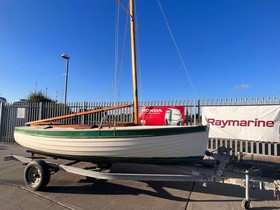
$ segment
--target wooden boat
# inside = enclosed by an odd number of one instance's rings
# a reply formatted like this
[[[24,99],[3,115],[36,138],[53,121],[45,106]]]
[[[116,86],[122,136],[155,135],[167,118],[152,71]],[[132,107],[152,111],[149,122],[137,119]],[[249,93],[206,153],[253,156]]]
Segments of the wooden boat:
[[[24,147],[32,149],[34,152],[60,158],[88,161],[100,163],[128,162],[147,163],[181,164],[201,160],[204,155],[206,148],[206,141],[208,137],[208,133],[203,126],[195,126],[191,127],[181,126],[127,126],[118,128],[110,127],[100,129],[96,128],[86,129],[64,128],[45,128],[32,127],[16,128],[15,133],[15,137],[17,142]]]
[[[127,105],[105,108],[79,113],[31,122],[27,123],[28,126],[15,128],[14,136],[16,142],[34,153],[44,154],[49,156],[67,159],[89,161],[99,163],[129,162],[146,163],[171,164],[181,164],[202,159],[207,148],[208,136],[208,130],[206,126],[148,126],[138,125],[138,114],[139,110],[138,103],[135,45],[134,6],[133,0],[130,0],[130,12],[132,68],[134,95],[133,103],[134,111],[134,126],[124,126],[100,127],[94,128],[82,126],[65,125],[65,126],[54,125],[51,121],[67,118],[103,111],[126,107],[132,105]]]

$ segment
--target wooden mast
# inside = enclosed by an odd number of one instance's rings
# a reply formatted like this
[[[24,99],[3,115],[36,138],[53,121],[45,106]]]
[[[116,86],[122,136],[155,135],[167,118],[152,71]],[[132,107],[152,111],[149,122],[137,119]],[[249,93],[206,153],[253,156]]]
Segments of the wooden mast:
[[[138,124],[139,111],[138,94],[137,76],[136,57],[135,33],[135,29],[134,8],[134,0],[129,0],[129,4],[130,10],[129,9],[130,21],[130,25],[131,45],[132,65],[132,71],[133,91],[133,98],[134,118],[134,124]],[[130,104],[124,104],[124,105],[102,108],[100,109],[83,112],[72,114],[61,116],[34,121],[26,123],[26,125],[34,125],[42,123],[46,123],[50,121],[69,118],[83,115],[90,114],[98,112],[111,110],[116,109],[123,108],[131,106]]]
[[[133,90],[133,98],[134,116],[134,123],[137,124],[138,124],[139,109],[138,98],[137,76],[136,61],[136,55],[135,36],[135,28],[134,9],[134,0],[129,0],[130,14],[130,26],[131,44],[132,63],[132,72]]]

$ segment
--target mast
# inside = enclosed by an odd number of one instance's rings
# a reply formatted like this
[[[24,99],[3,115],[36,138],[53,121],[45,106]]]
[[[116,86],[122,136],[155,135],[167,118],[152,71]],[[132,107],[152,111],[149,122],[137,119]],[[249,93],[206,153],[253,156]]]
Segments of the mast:
[[[135,35],[135,30],[134,11],[134,0],[129,0],[130,14],[130,28],[131,42],[131,46],[132,64],[132,72],[133,90],[133,99],[134,117],[134,123],[137,124],[138,124],[139,109],[138,98],[138,93],[137,78],[136,59],[136,54]]]

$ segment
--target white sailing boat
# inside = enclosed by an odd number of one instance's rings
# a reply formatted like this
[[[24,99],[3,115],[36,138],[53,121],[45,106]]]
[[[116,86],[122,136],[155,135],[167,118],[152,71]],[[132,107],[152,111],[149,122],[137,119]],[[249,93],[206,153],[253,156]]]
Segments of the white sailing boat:
[[[138,125],[138,118],[139,109],[138,102],[135,45],[134,0],[130,0],[130,10],[131,45],[132,63],[133,88],[134,125],[126,126],[118,126],[106,127],[106,126],[91,128],[90,126],[68,125],[53,125],[51,121],[83,115],[103,111],[126,107],[131,105],[103,108],[99,110],[95,110],[63,116],[35,121],[27,123],[28,126],[15,128],[14,137],[16,142],[34,153],[43,154],[48,156],[74,160],[88,161],[99,163],[129,162],[142,163],[169,164],[182,164],[201,160],[204,156],[207,147],[208,137],[208,131],[207,126],[156,126]]]

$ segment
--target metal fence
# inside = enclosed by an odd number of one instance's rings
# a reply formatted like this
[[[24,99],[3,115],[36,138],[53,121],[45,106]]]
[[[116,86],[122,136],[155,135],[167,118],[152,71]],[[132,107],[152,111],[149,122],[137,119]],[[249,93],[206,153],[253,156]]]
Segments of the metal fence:
[[[20,126],[24,126],[27,122],[49,118],[69,114],[102,108],[105,107],[116,106],[122,104],[128,104],[132,102],[120,102],[116,103],[108,102],[86,102],[68,103],[65,108],[64,104],[49,102],[51,103],[30,103],[25,102],[21,103],[8,104],[0,103],[0,141],[5,142],[14,142],[13,134],[14,128]],[[102,124],[119,123],[133,123],[133,109],[131,107],[114,110],[75,117],[58,121],[57,123],[70,124],[80,124],[84,125],[91,124],[97,124],[104,123]],[[186,119],[187,124],[201,124],[200,109],[197,102],[195,100],[185,101],[181,101],[152,101],[140,102],[139,106],[185,106]]]
[[[66,107],[62,104],[58,103],[31,103],[23,102],[10,104],[4,103],[0,103],[0,142],[14,142],[13,133],[15,127],[19,126],[23,126],[28,122],[53,117],[85,111],[97,109],[104,107],[114,106],[122,104],[128,104],[132,102],[86,102],[68,103]],[[271,105],[280,104],[280,97],[271,97],[267,98],[251,98],[229,99],[211,99],[189,100],[167,101],[148,101],[140,102],[139,106],[185,106],[185,123],[188,125],[194,125],[201,124],[202,110],[201,112],[203,106],[222,106]],[[230,147],[232,155],[239,156],[243,154],[265,155],[271,157],[280,157],[280,144],[276,142],[261,142],[230,139],[223,139],[222,137],[219,139],[209,139],[208,149],[214,150],[221,146]],[[133,111],[132,107],[115,110],[101,113],[97,113],[76,117],[61,121],[58,123],[71,124],[93,124],[124,123],[129,123],[133,122]]]

